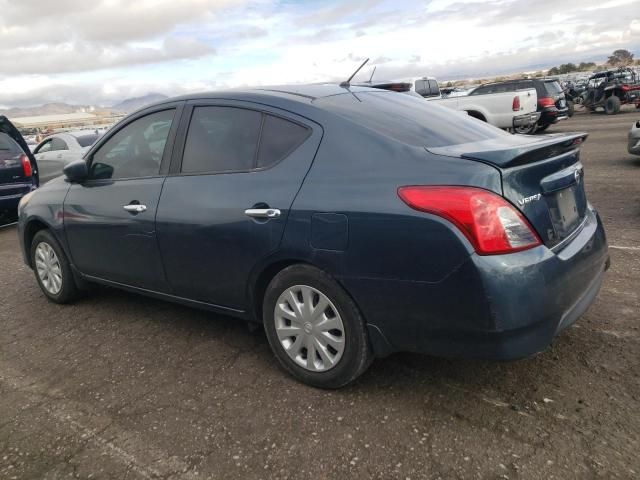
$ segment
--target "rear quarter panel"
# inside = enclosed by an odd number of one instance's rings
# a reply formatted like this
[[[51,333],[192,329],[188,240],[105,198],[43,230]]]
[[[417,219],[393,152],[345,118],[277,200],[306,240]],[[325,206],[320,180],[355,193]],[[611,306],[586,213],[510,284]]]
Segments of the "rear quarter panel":
[[[282,245],[282,250],[323,269],[336,278],[354,298],[368,322],[384,330],[388,322],[403,321],[404,313],[420,311],[426,297],[434,299],[433,310],[424,313],[437,321],[446,321],[448,309],[477,308],[481,298],[461,304],[459,294],[444,281],[464,266],[473,250],[462,234],[449,223],[440,218],[410,209],[397,195],[398,187],[408,185],[470,185],[501,193],[500,176],[496,169],[481,163],[429,154],[424,148],[408,146],[347,122],[333,121],[324,125],[325,135],[313,165],[292,207]],[[343,247],[315,248],[312,241],[312,216],[318,213],[346,216],[347,237]],[[477,281],[471,272],[465,271],[461,274],[472,285]],[[407,321],[422,321],[415,318]]]

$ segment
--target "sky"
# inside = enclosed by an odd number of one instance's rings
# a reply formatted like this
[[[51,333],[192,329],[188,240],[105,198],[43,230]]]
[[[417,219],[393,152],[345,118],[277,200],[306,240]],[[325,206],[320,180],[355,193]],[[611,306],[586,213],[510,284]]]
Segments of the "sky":
[[[640,57],[640,0],[429,0],[425,1],[371,0],[254,0],[9,0],[0,0],[0,107],[29,106],[52,102],[79,104],[110,105],[126,98],[156,92],[169,95],[246,86],[345,80],[367,56],[372,60],[356,79],[367,80],[375,65],[377,79],[397,80],[429,75],[444,79],[469,78],[545,68],[566,62],[603,61],[616,48],[627,48]]]

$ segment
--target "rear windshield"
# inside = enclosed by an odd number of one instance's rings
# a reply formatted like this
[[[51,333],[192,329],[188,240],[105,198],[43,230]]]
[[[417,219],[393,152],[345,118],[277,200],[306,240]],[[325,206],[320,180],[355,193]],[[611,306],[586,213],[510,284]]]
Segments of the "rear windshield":
[[[76,139],[79,145],[84,148],[84,147],[88,147],[94,144],[99,137],[99,135],[97,134],[87,134],[85,135],[77,136]]]
[[[476,120],[461,112],[437,105],[438,101],[432,101],[392,92],[379,91],[381,92],[357,92],[326,97],[316,101],[318,105],[353,122],[408,145],[432,148],[481,141],[509,134],[486,123]]]
[[[547,93],[551,95],[556,95],[562,92],[562,89],[558,81],[553,81],[551,82],[544,82]]]
[[[4,133],[0,133],[0,151],[6,152],[17,153],[22,153],[21,149],[17,143],[8,135]]]

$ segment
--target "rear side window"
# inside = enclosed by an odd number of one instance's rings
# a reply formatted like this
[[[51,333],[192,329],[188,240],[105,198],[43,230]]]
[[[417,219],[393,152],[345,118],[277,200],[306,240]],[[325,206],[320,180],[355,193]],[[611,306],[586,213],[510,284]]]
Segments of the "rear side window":
[[[51,146],[50,151],[55,151],[68,150],[68,147],[65,141],[60,138],[56,137],[54,137],[51,142]]]
[[[234,107],[209,106],[194,108],[185,144],[181,172],[186,173],[207,173],[242,172],[271,166],[283,159],[302,144],[310,134],[310,129],[290,121],[257,111]]]
[[[236,171],[250,170],[254,167],[262,119],[261,113],[245,109],[229,107],[196,107],[193,112],[185,145],[182,166],[182,173],[194,173]]]
[[[258,155],[257,168],[264,168],[275,164],[292,152],[306,140],[310,133],[309,129],[300,125],[281,118],[269,115],[265,115]]]
[[[83,148],[88,147],[94,144],[99,137],[99,135],[97,134],[87,134],[85,135],[81,135],[77,137],[76,136],[76,140],[80,146],[81,147]]]
[[[14,153],[22,153],[21,149],[17,143],[8,135],[4,133],[0,133],[0,151]]]

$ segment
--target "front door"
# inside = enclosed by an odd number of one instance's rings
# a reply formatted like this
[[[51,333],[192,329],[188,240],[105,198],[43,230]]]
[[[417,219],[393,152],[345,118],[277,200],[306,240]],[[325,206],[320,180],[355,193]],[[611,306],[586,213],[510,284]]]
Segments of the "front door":
[[[155,217],[164,180],[163,166],[168,166],[175,129],[177,110],[176,106],[137,117],[100,142],[90,156],[89,179],[83,183],[72,185],[65,200],[64,211],[65,230],[74,265],[84,274],[102,279],[156,291],[168,291],[159,253],[155,229]]]
[[[213,105],[195,104],[185,110],[184,127],[172,166],[175,174],[168,177],[163,189],[157,215],[158,238],[167,277],[176,295],[236,310],[245,310],[248,279],[254,268],[276,250],[280,244],[290,207],[315,156],[322,134],[321,127],[306,120],[263,107],[259,109],[249,104],[229,103]]]

